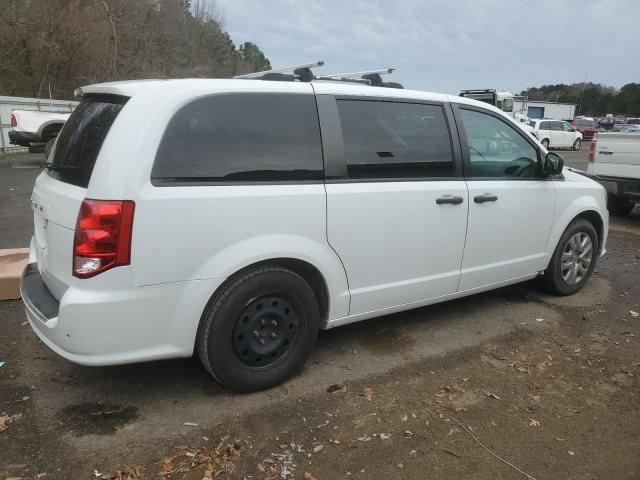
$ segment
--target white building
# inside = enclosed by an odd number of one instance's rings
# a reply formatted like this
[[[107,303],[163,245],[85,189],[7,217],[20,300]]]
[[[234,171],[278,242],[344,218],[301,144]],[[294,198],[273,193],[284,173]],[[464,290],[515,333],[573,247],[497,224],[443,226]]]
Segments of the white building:
[[[526,113],[528,117],[533,119],[546,118],[561,120],[567,120],[571,121],[575,116],[576,104],[536,101],[528,101]],[[520,111],[524,103],[516,98],[514,104],[514,111]]]

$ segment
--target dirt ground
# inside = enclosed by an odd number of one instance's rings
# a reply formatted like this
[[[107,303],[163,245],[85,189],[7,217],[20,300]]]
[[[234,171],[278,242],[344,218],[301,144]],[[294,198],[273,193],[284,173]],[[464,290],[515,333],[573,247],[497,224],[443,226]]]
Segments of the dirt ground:
[[[56,356],[39,342],[26,323],[20,301],[0,302],[0,371],[0,479],[13,477],[55,479],[127,478],[134,479],[334,479],[341,478],[380,479],[629,479],[640,477],[640,215],[638,208],[631,218],[612,220],[607,256],[601,260],[589,284],[577,295],[562,298],[545,295],[532,282],[321,333],[317,347],[303,370],[287,384],[259,394],[241,395],[226,391],[209,378],[197,361],[191,359],[106,368],[78,367]]]

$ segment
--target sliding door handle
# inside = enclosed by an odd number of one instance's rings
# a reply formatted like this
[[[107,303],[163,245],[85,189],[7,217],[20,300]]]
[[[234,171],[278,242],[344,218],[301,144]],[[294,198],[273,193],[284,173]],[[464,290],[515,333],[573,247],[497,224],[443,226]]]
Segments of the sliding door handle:
[[[458,196],[444,196],[436,199],[436,203],[439,205],[446,204],[450,204],[457,205],[463,203],[463,198]]]
[[[498,196],[490,194],[485,194],[483,195],[478,195],[474,197],[474,201],[475,203],[479,203],[494,202],[498,200]]]

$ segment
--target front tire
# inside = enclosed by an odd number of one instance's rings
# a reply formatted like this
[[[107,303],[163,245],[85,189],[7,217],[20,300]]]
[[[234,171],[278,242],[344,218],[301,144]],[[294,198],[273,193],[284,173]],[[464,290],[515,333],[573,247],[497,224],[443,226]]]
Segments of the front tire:
[[[565,296],[576,293],[584,286],[591,275],[595,266],[599,250],[599,242],[597,233],[592,223],[581,218],[572,222],[566,229],[557,245],[548,267],[542,278],[543,286],[552,293]]]
[[[576,151],[580,150],[582,141],[578,138],[579,139],[576,139],[573,145],[573,150]]]
[[[316,340],[320,324],[319,308],[315,294],[307,282],[291,270],[274,266],[252,270],[235,277],[217,294],[212,298],[203,315],[197,338],[197,349],[203,365],[222,385],[238,391],[248,392],[266,389],[282,383],[297,371],[307,358]]]
[[[624,199],[612,194],[608,194],[607,208],[612,216],[625,216],[629,214],[635,206],[635,202]]]

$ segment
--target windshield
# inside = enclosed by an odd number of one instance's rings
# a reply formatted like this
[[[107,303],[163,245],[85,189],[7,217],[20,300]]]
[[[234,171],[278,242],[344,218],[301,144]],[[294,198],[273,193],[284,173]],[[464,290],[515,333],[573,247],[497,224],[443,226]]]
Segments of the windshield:
[[[86,188],[90,180],[94,165],[104,140],[112,125],[128,98],[115,95],[90,95],[82,100],[73,112],[62,129],[57,139],[52,160],[46,165],[49,175],[61,181]]]
[[[505,112],[512,112],[513,110],[514,101],[513,98],[507,98],[502,101],[502,110]]]

